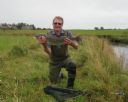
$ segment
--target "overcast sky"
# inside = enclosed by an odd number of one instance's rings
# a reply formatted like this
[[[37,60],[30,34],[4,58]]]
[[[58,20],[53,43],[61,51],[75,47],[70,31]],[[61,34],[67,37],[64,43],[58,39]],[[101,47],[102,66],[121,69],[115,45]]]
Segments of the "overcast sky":
[[[15,23],[22,22],[30,24],[34,24],[37,27],[45,28],[44,27],[48,28],[52,28],[52,20],[54,17],[55,16],[62,16],[64,19],[64,28],[67,29],[92,29],[96,26],[98,27],[102,26],[105,28],[128,28],[128,0],[0,0],[0,23]]]

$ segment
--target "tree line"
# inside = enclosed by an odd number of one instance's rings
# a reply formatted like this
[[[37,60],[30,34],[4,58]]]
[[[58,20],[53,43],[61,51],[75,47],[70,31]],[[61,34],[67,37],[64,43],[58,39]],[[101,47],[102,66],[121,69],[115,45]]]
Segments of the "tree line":
[[[102,26],[100,27],[94,27],[94,30],[120,30],[122,28],[111,28],[107,29]],[[128,28],[123,28],[127,30],[128,30]]]
[[[12,23],[14,24],[1,23],[0,25],[0,29],[13,29],[11,30],[15,29],[13,30],[17,29],[21,29],[19,30],[26,29],[32,29],[33,30],[37,28],[35,27],[33,23],[32,25],[25,23],[18,23],[16,24]]]

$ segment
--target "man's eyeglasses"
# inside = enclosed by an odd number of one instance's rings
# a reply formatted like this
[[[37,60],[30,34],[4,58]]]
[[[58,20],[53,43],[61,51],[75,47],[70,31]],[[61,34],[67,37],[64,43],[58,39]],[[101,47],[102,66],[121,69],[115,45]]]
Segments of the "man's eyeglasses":
[[[63,24],[61,23],[59,23],[55,22],[54,25],[58,25],[56,24],[61,25]]]

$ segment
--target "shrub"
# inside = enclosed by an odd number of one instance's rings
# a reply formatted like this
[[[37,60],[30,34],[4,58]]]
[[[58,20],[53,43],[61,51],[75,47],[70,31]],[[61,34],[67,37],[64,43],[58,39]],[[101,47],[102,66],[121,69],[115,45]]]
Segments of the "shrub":
[[[15,47],[14,45],[9,53],[10,56],[15,57],[20,57],[24,56],[28,54],[28,52],[27,48],[20,46],[15,45]]]

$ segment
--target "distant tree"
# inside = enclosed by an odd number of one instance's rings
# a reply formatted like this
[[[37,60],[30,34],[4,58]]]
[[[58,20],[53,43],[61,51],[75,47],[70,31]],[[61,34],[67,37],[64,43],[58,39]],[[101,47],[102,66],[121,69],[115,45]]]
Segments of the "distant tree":
[[[18,29],[22,29],[23,26],[26,26],[26,23],[18,23],[17,26]]]
[[[37,30],[41,30],[41,28],[36,28]]]
[[[43,28],[43,30],[46,30],[48,28]]]
[[[34,31],[36,28],[33,23],[32,28]]]
[[[9,25],[6,23],[2,23],[1,25],[0,23],[0,28],[3,30],[5,30],[9,28]]]
[[[101,25],[100,30],[104,30],[104,26],[103,28]]]
[[[7,26],[9,24],[5,23],[0,24],[3,26]]]
[[[99,30],[99,28],[97,27],[93,28],[96,30]]]
[[[21,23],[16,24],[12,23],[14,24],[1,23],[0,25],[0,29],[6,29],[4,30],[9,29],[14,30],[17,29],[21,29],[19,30],[24,29],[30,29],[35,30],[36,28],[33,23],[32,25],[25,23],[23,23],[21,22]]]

